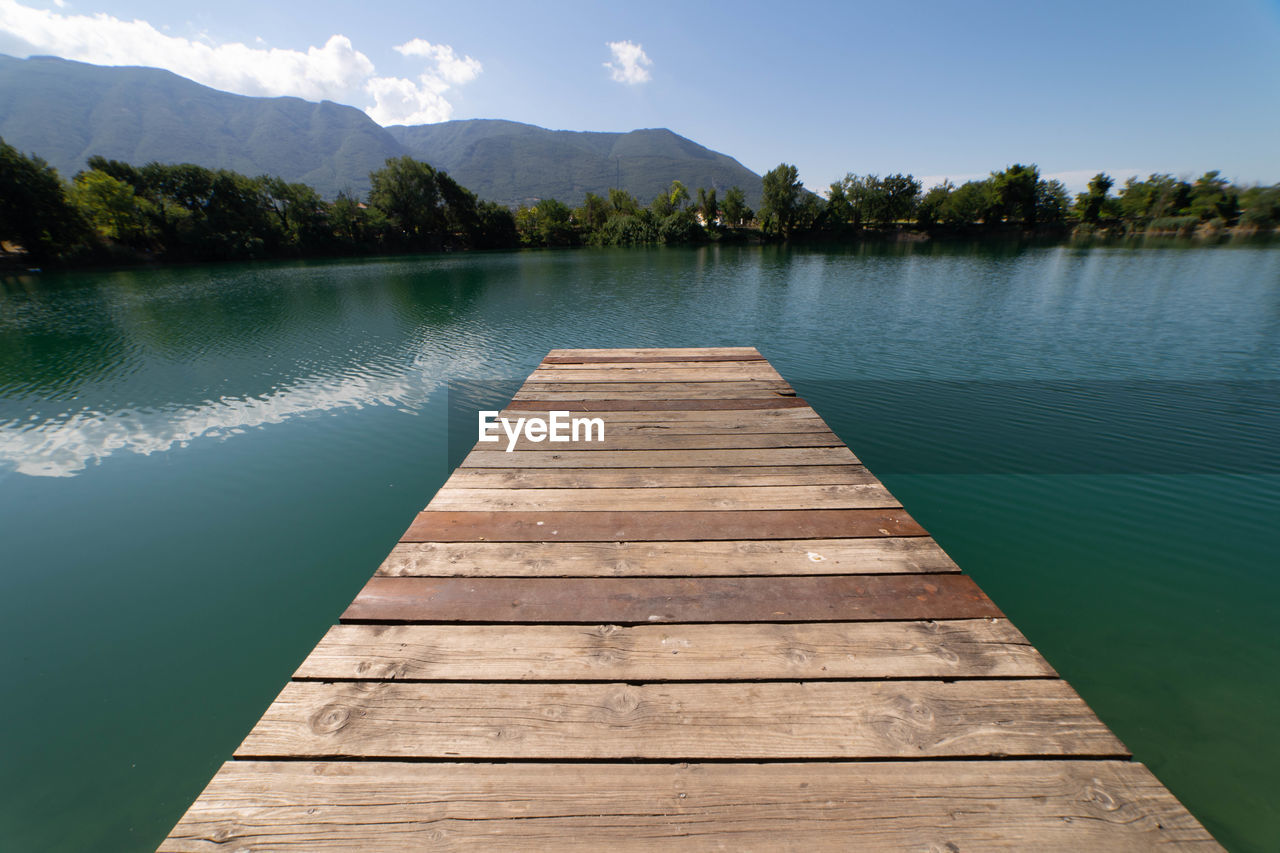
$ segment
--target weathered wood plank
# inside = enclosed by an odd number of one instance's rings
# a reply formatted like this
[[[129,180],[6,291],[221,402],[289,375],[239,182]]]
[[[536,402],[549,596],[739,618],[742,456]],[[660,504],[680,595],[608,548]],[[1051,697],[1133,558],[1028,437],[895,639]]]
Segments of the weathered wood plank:
[[[623,424],[654,429],[671,428],[685,424],[763,426],[758,431],[786,431],[781,424],[821,424],[821,429],[830,429],[813,409],[806,406],[779,408],[763,408],[747,410],[724,410],[706,409],[689,411],[675,410],[612,410],[595,412],[592,417],[602,417],[608,427]],[[525,409],[517,402],[505,407],[499,414],[506,418],[535,416],[546,417],[546,409]]]
[[[427,506],[426,510],[491,511],[669,511],[813,509],[900,507],[900,503],[880,484],[862,485],[756,487],[539,489],[481,488],[476,489],[447,486],[441,489]]]
[[[589,431],[585,428],[580,431],[578,441],[552,442],[546,438],[536,442],[520,434],[513,449],[517,451],[545,451],[549,452],[576,451],[638,450],[651,451],[690,449],[725,449],[831,447],[844,449],[844,443],[831,432],[746,433],[673,434],[656,433],[644,434],[616,434],[604,429],[604,439],[599,441],[600,429],[594,427],[590,432],[591,440],[586,440]],[[510,445],[508,437],[499,425],[491,434],[497,440],[490,442],[477,442],[475,450],[505,450]],[[566,435],[572,435],[567,426],[563,429]]]
[[[400,541],[410,542],[538,542],[674,540],[850,538],[927,535],[923,528],[901,508],[882,509],[733,511],[709,510],[693,513],[682,511],[623,512],[598,511],[584,512],[474,512],[436,511],[419,513]]]
[[[589,370],[572,369],[568,366],[535,370],[528,378],[529,383],[547,382],[566,383],[579,382],[592,383],[604,381],[617,382],[703,382],[755,380],[781,381],[781,377],[771,368],[765,367],[768,362],[759,362],[760,367],[674,367],[652,368],[631,367],[597,368]]]
[[[1127,750],[1064,681],[1054,679],[866,682],[765,682],[626,685],[614,683],[347,683],[293,682],[287,685],[234,754],[241,759],[289,757],[584,759],[673,759],[900,758],[1022,756],[1128,756]]]
[[[562,400],[615,400],[621,397],[636,400],[666,400],[674,398],[697,399],[736,399],[758,397],[795,396],[795,391],[783,383],[761,381],[753,383],[741,382],[691,382],[671,383],[649,382],[622,383],[616,382],[549,382],[529,383],[515,393],[513,406],[523,399]],[[640,386],[633,391],[620,387],[628,384]]]
[[[541,362],[536,369],[540,371],[619,371],[623,370],[659,373],[663,371],[698,371],[710,376],[730,371],[772,373],[777,372],[766,359],[727,359],[671,358],[658,361],[648,359],[639,361],[625,358],[617,360],[604,360],[560,362]]]
[[[664,347],[660,348],[615,348],[601,349],[597,348],[551,349],[546,357],[552,358],[581,357],[596,357],[603,358],[620,357],[631,358],[678,359],[682,356],[713,356],[744,357],[748,359],[758,359],[763,357],[756,347]]]
[[[377,576],[471,577],[714,576],[935,573],[959,572],[959,568],[930,537],[831,539],[748,541],[537,543],[399,543],[377,570]]]
[[[341,616],[343,621],[427,622],[626,623],[859,621],[988,618],[1003,615],[967,575],[953,573],[838,576],[677,577],[511,578],[372,577]]]
[[[627,363],[646,363],[657,364],[674,361],[685,362],[742,362],[764,360],[762,355],[708,355],[687,354],[683,355],[672,355],[628,356],[622,355],[600,356],[546,356],[541,363],[545,365],[566,364]]]
[[[457,468],[446,482],[446,486],[465,488],[626,488],[731,487],[877,484],[878,480],[860,465],[794,466],[615,468]]]
[[[611,438],[618,436],[655,438],[670,435],[729,435],[764,434],[773,435],[810,434],[817,433],[825,436],[833,434],[826,424],[817,419],[756,421],[741,419],[714,421],[689,421],[662,423],[619,421],[609,416],[617,413],[577,414],[575,417],[599,418],[604,424],[606,437]],[[518,417],[547,419],[547,412],[526,412],[515,414],[502,413],[499,417],[505,417],[513,423]]]
[[[797,397],[777,396],[740,399],[696,399],[644,400],[627,399],[582,401],[564,400],[520,400],[518,405],[521,410],[530,411],[562,410],[588,412],[619,411],[633,411],[654,412],[669,411],[686,412],[724,410],[786,409],[791,408],[813,411],[807,402]]]
[[[787,448],[606,451],[560,450],[551,452],[535,451],[473,450],[463,460],[460,467],[499,468],[588,468],[592,467],[611,468],[746,466],[849,465],[859,461],[847,447],[821,447],[817,448]]]
[[[680,681],[881,678],[1052,677],[1055,671],[1006,619],[950,621],[837,623],[596,626],[536,625],[341,625],[331,628],[293,676],[299,679],[338,680],[509,680]]]
[[[851,850],[1018,851],[1129,853],[1159,849],[1214,851],[1223,849],[1142,764],[1124,761],[1027,760],[954,762],[666,764],[527,764],[364,762],[227,762],[163,844],[161,851],[200,853],[236,848],[312,851],[374,850],[391,852],[433,849],[492,851],[560,850],[569,851],[732,850],[804,853],[844,853]]]

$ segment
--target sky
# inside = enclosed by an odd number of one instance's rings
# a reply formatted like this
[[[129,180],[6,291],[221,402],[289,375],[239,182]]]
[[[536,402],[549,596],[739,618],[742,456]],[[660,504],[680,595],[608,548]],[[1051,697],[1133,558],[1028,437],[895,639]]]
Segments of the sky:
[[[282,2],[139,0],[0,0],[0,54],[51,55],[99,64],[157,66],[225,91],[333,100],[360,108],[382,125],[497,117],[559,129],[619,131],[662,126],[731,156],[759,174],[783,162],[795,164],[805,185],[819,192],[847,173],[913,173],[928,186],[948,178],[958,183],[1018,163],[1033,163],[1077,191],[1099,170],[1119,179],[1161,171],[1191,178],[1213,168],[1238,183],[1280,183],[1280,0],[1011,2],[902,0],[898,2],[622,2],[618,0],[544,0],[538,3],[286,0]]]

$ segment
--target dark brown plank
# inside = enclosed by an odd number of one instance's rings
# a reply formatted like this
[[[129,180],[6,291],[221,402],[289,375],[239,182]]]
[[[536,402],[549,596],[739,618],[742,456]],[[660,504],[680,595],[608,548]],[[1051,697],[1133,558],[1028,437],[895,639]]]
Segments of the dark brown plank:
[[[967,575],[956,574],[733,577],[677,578],[658,577],[596,578],[475,578],[373,577],[343,614],[343,621],[436,622],[544,622],[571,623],[778,622],[985,618],[1001,616],[1000,611]]]
[[[856,538],[886,536],[922,536],[928,533],[901,508],[874,509],[808,510],[649,511],[645,512],[493,512],[435,511],[419,513],[400,541],[407,542],[473,542],[492,541],[525,542],[578,541],[683,541],[758,539]]]

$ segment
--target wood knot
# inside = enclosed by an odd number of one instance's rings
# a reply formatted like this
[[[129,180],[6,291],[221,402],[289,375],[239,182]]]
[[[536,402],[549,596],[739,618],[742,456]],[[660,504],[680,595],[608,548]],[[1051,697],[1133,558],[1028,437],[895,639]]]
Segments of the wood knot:
[[[933,710],[927,703],[914,700],[906,695],[900,695],[889,702],[888,706],[871,718],[871,726],[888,742],[922,749],[935,741],[934,731],[936,727],[936,720]]]
[[[1099,786],[1095,780],[1094,784],[1086,786],[1081,797],[1082,801],[1098,807],[1105,811],[1111,812],[1120,809],[1122,804],[1117,801],[1113,796]]]
[[[616,715],[631,715],[641,706],[641,699],[637,691],[627,688],[623,688],[609,694],[604,700],[603,707]]]
[[[317,734],[332,734],[344,728],[349,722],[351,715],[351,708],[335,703],[324,706],[310,718],[310,726],[312,731]]]

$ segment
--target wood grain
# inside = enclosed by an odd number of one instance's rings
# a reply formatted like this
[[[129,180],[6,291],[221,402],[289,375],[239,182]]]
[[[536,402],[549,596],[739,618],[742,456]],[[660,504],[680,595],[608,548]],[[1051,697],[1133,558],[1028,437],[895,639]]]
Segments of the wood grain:
[[[411,542],[471,542],[492,541],[521,542],[580,541],[678,541],[757,539],[849,538],[926,535],[925,530],[901,508],[737,511],[733,510],[617,512],[603,511],[578,512],[556,511],[496,512],[425,511],[418,514],[400,541]]]
[[[408,758],[675,759],[897,758],[1085,755],[1125,757],[1128,751],[1061,680],[963,680],[959,681],[678,683],[641,685],[580,683],[526,684],[293,682],[287,685],[235,753],[237,758],[318,757]]]
[[[535,451],[473,450],[463,460],[461,467],[514,468],[550,467],[555,468],[714,467],[824,465],[845,465],[859,463],[848,447],[821,447],[817,448],[786,448],[679,450],[592,451],[577,450]]]
[[[718,576],[926,573],[954,573],[960,570],[930,537],[738,541],[541,543],[399,543],[377,570],[377,576],[467,576],[471,577]]]
[[[583,451],[634,450],[656,451],[690,449],[758,449],[819,447],[845,449],[842,442],[834,433],[815,431],[775,433],[739,433],[667,434],[663,432],[633,433],[620,435],[605,428],[602,441],[598,426],[588,431],[585,427],[580,430],[578,441],[551,442],[547,437],[535,442],[521,434],[514,446],[514,451],[578,452]],[[506,452],[511,445],[508,437],[498,425],[491,434],[495,441],[478,442],[473,446],[477,450]],[[573,435],[567,425],[562,428],[565,435]]]
[[[834,465],[766,466],[650,467],[642,468],[489,468],[467,467],[456,469],[445,485],[460,488],[502,488],[511,489],[534,488],[660,488],[683,487],[740,487],[823,485],[862,485],[880,483],[863,466],[855,464]]]
[[[1222,849],[1142,764],[1124,761],[1027,760],[954,762],[665,764],[540,764],[238,761],[224,764],[201,799],[184,816],[160,850],[187,853],[234,849],[416,851],[427,849],[478,851],[698,851],[722,849],[768,853],[844,853],[851,850],[969,851],[973,850],[1120,853],[1159,850],[1217,851]]]
[[[545,365],[564,364],[625,363],[660,363],[676,361],[683,362],[739,362],[764,360],[762,355],[707,355],[687,354],[685,355],[669,355],[631,356],[618,355],[606,356],[546,356],[541,363]]]
[[[615,357],[662,360],[680,360],[682,356],[691,356],[704,357],[708,356],[739,357],[750,359],[764,358],[756,347],[662,347],[660,348],[595,348],[551,349],[546,358],[600,358],[609,359]]]
[[[427,507],[428,511],[457,510],[502,511],[551,511],[572,510],[595,511],[676,511],[869,508],[901,506],[881,484],[862,485],[753,487],[668,488],[516,489],[505,488],[477,489],[454,487],[442,488]]]
[[[664,411],[687,412],[729,410],[784,409],[792,408],[812,411],[807,402],[800,398],[789,396],[771,396],[742,399],[696,399],[642,400],[628,399],[577,401],[571,400],[541,400],[523,399],[518,402],[519,409],[530,411],[562,410],[585,412],[614,411],[632,411],[659,412]]]
[[[1056,673],[1022,635],[1005,619],[901,622],[598,626],[538,625],[341,625],[331,628],[293,676],[299,679],[340,680],[507,680],[678,681],[878,678],[1051,677]]]
[[[984,618],[1002,614],[968,576],[952,573],[843,576],[706,577],[484,578],[372,577],[342,615],[343,621],[429,622],[626,623],[853,621]]]

